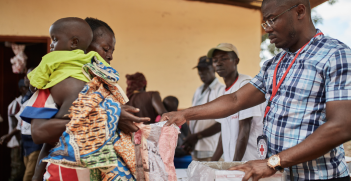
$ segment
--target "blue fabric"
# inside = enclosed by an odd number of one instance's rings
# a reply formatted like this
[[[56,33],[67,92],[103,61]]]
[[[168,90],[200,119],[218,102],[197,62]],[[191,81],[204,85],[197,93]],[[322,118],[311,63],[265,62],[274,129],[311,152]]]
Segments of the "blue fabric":
[[[25,135],[21,134],[22,141],[23,145],[24,152],[24,156],[28,156],[29,155],[33,152],[36,151],[41,150],[41,149],[43,145],[44,144],[39,144],[39,145],[34,143],[31,135]]]
[[[279,89],[276,95],[272,100],[270,109],[264,121],[264,133],[268,138],[268,155],[271,156],[299,144],[315,131],[320,126],[326,122],[326,103],[330,101],[345,100],[351,100],[351,51],[349,47],[337,40],[323,35],[319,35],[311,40],[296,60]],[[296,180],[324,180],[328,179],[348,176],[349,172],[344,158],[345,154],[342,144],[324,155],[314,160],[299,164],[293,167],[293,174]],[[273,76],[275,67],[283,55],[287,53],[278,68],[277,75],[277,83],[281,79],[287,68],[295,56],[297,52],[293,53],[285,50],[270,60],[265,62],[259,74],[250,81],[253,85],[265,94],[266,100],[269,100],[272,93]],[[317,34],[321,31],[317,29]]]
[[[33,119],[49,119],[55,116],[58,111],[58,109],[50,108],[44,108],[46,107],[39,108],[35,107],[27,106],[23,111],[20,116],[23,119],[21,120],[31,123],[32,118]]]

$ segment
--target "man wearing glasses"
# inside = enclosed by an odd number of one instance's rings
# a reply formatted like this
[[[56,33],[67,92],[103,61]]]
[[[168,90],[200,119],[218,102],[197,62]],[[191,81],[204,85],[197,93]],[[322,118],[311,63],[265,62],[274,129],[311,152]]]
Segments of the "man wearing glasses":
[[[262,12],[265,23],[262,24],[272,43],[283,51],[264,64],[259,74],[235,93],[223,96],[207,104],[172,113],[164,114],[162,120],[168,120],[168,124],[174,123],[181,125],[187,120],[215,119],[227,116],[266,101],[267,105],[265,112],[263,135],[257,140],[261,143],[267,142],[268,153],[266,159],[250,161],[243,165],[231,168],[233,170],[241,170],[245,172],[244,181],[250,178],[256,181],[260,178],[269,177],[279,170],[286,169],[289,180],[310,180],[349,181],[349,171],[345,162],[345,153],[341,144],[351,139],[351,133],[349,129],[351,125],[351,51],[349,47],[337,40],[323,35],[321,31],[315,28],[312,22],[310,5],[308,0],[263,0]]]

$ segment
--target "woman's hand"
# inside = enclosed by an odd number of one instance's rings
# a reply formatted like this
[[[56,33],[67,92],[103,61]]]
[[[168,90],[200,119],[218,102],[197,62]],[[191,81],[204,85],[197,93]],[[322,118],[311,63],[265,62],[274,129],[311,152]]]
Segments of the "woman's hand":
[[[143,118],[135,116],[132,114],[139,112],[139,109],[128,105],[121,105],[121,112],[118,125],[118,128],[122,130],[123,132],[128,134],[129,133],[138,131],[140,129],[136,126],[135,126],[133,122],[139,123],[143,122],[147,122],[150,121],[150,118],[144,117]]]

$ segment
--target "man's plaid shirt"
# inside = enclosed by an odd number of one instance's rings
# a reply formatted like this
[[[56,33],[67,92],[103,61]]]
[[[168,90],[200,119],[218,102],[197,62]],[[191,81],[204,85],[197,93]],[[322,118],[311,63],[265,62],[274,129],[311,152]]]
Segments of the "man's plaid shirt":
[[[310,42],[304,49],[296,60],[279,89],[276,95],[272,100],[271,107],[264,121],[264,133],[268,138],[268,155],[271,156],[296,145],[300,143],[310,135],[320,126],[326,122],[326,103],[330,101],[347,100],[351,100],[351,51],[349,47],[337,40],[320,34],[317,38],[312,38]],[[293,167],[294,180],[324,180],[333,178],[344,177],[348,176],[348,169],[344,158],[345,154],[342,144],[324,155],[314,160],[303,163]],[[272,93],[273,76],[275,67],[283,55],[287,53],[278,68],[277,75],[277,82],[279,82],[287,68],[294,58],[297,52],[293,53],[283,49],[283,51],[270,60],[265,62],[259,74],[250,81],[253,85],[265,94],[266,100],[269,100]],[[317,29],[317,34],[321,31]]]

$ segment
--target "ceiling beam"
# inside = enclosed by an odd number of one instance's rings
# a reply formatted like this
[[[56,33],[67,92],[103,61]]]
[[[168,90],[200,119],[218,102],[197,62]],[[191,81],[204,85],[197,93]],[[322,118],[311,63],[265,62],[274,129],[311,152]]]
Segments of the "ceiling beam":
[[[329,0],[310,0],[311,8],[313,8]]]
[[[189,1],[197,1],[209,3],[213,3],[230,5],[253,9],[260,10],[260,8],[262,0],[186,0]],[[310,0],[311,8],[313,8],[329,0]]]
[[[260,10],[261,8],[260,6],[250,5],[252,4],[242,2],[238,2],[233,0],[186,0],[189,1],[198,1],[202,2],[211,3],[224,4],[229,5],[238,6],[251,9]]]

